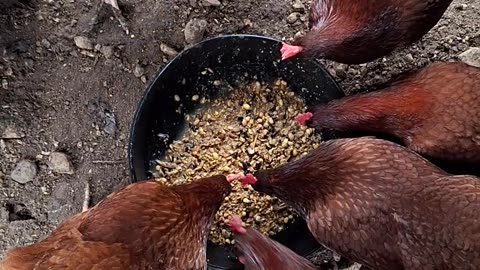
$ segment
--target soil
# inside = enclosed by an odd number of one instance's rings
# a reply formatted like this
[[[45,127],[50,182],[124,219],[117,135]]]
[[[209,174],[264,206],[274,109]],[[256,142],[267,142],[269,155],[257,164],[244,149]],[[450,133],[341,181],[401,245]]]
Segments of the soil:
[[[148,82],[173,57],[160,49],[162,43],[178,51],[185,47],[184,27],[191,18],[205,19],[207,23],[204,38],[233,33],[261,34],[278,38],[291,38],[305,27],[306,13],[301,10],[297,21],[286,20],[294,10],[292,1],[256,0],[222,0],[221,6],[202,7],[199,3],[216,2],[211,0],[118,0],[131,32],[127,35],[115,19],[111,9],[105,4],[100,11],[97,24],[92,28],[90,22],[100,1],[84,0],[6,0],[0,7],[0,137],[6,129],[18,139],[0,139],[0,260],[7,249],[33,243],[47,234],[67,217],[81,211],[86,183],[91,187],[91,206],[115,190],[128,183],[127,158],[127,145],[129,128],[137,104]],[[388,57],[363,65],[344,65],[325,61],[326,66],[347,93],[378,88],[400,73],[421,67],[435,61],[453,60],[469,48],[480,46],[480,0],[455,0],[438,25],[419,42]],[[24,159],[33,161],[37,168],[35,177],[22,184],[15,181],[10,176],[17,163]],[[64,152],[73,164],[74,174],[53,172],[47,160],[52,152]],[[12,8],[4,8],[10,1],[18,4]],[[82,42],[77,36],[85,36],[88,42]]]

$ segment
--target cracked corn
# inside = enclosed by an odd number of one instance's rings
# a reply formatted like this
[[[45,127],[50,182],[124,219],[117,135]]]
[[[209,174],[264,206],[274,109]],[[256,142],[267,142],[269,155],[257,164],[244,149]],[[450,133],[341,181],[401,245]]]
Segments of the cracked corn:
[[[216,174],[225,174],[259,170],[275,167],[302,156],[318,146],[319,139],[315,135],[313,129],[299,126],[294,120],[295,116],[305,110],[304,102],[288,89],[286,82],[279,80],[270,85],[257,82],[234,91],[224,98],[213,100],[208,108],[185,117],[190,126],[181,139],[172,143],[163,161],[157,160],[154,173],[157,180],[166,184],[179,184]],[[224,224],[232,214],[240,216],[245,223],[267,235],[272,235],[282,230],[295,216],[291,210],[276,198],[257,193],[250,187],[243,187],[236,181],[233,185],[233,190],[217,213],[208,239],[218,244],[232,243],[231,234]],[[199,96],[195,95],[192,100],[199,100]]]

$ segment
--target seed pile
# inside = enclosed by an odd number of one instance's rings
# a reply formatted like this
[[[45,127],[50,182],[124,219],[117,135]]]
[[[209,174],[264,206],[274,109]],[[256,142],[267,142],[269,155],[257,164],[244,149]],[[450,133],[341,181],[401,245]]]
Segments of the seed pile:
[[[234,91],[224,98],[213,100],[206,109],[185,117],[189,127],[182,139],[172,143],[163,161],[157,160],[154,170],[154,175],[157,180],[166,184],[181,184],[192,180],[217,174],[224,174],[248,171],[253,172],[257,170],[275,167],[302,156],[318,146],[319,140],[312,129],[299,126],[293,118],[305,110],[304,102],[288,89],[286,82],[278,80],[270,86],[257,82]],[[226,199],[216,216],[209,238],[213,242],[219,244],[231,243],[231,234],[225,225],[229,217],[233,214],[240,216],[245,223],[267,235],[271,235],[283,230],[284,226],[295,218],[291,210],[277,199],[269,196],[260,195],[250,187],[242,187],[240,183],[234,182],[232,193]],[[192,100],[202,102],[206,101],[195,95]]]

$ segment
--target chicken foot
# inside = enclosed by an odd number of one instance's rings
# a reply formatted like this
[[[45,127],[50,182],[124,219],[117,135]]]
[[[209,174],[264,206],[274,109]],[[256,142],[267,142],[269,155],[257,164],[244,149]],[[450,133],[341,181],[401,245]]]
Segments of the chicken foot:
[[[90,28],[86,31],[88,32],[92,31],[94,25],[98,23],[98,18],[101,10],[104,5],[105,4],[109,4],[111,8],[114,15],[116,19],[120,24],[120,25],[127,35],[130,33],[128,26],[127,21],[120,11],[117,0],[97,0],[101,2],[97,5],[95,9],[93,19],[92,17],[90,24]]]

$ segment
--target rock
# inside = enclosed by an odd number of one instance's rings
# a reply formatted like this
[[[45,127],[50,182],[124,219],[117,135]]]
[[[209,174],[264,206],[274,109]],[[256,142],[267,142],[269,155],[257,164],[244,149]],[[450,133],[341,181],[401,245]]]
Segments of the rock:
[[[56,173],[65,174],[73,174],[74,172],[73,166],[68,157],[65,153],[59,152],[53,152],[50,154],[49,161],[49,166],[52,171]]]
[[[176,56],[178,53],[178,52],[164,43],[161,43],[160,45],[160,49],[164,54],[174,57],[172,56]]]
[[[207,25],[207,21],[202,19],[192,18],[186,25],[184,31],[185,40],[187,44],[197,43],[198,42],[202,39],[206,29]]]
[[[306,9],[304,4],[301,2],[297,2],[292,5],[292,6],[295,12],[296,11],[301,12],[305,12]]]
[[[13,127],[9,126],[7,126],[3,132],[1,136],[2,139],[20,139],[24,137],[25,135],[21,133]]]
[[[134,67],[133,74],[138,78],[142,77],[142,75],[143,75],[145,71],[143,67],[141,67],[137,62]]]
[[[468,7],[468,5],[466,4],[457,4],[456,6],[455,4],[455,9],[462,11],[466,10]]]
[[[222,3],[218,0],[202,0],[202,5],[207,7],[210,6],[220,6],[221,4]]]
[[[35,177],[37,173],[37,167],[35,163],[29,160],[21,160],[21,161],[17,163],[14,169],[11,174],[11,178],[15,181],[21,184],[24,184],[33,180]]]
[[[286,19],[289,24],[292,24],[296,22],[298,18],[299,14],[300,13],[295,12],[293,13],[292,13],[286,18],[288,19]]]
[[[466,51],[460,54],[459,57],[460,60],[469,65],[480,68],[480,47],[471,47]]]
[[[113,46],[102,46],[100,49],[100,51],[105,57],[106,58],[108,59],[112,57],[114,53],[114,49]]]
[[[77,47],[81,49],[89,50],[93,50],[94,46],[92,41],[88,38],[83,36],[77,36],[75,37],[74,38],[74,42]]]
[[[189,0],[189,2],[192,7],[196,7],[196,0]]]

